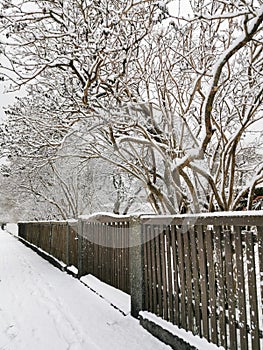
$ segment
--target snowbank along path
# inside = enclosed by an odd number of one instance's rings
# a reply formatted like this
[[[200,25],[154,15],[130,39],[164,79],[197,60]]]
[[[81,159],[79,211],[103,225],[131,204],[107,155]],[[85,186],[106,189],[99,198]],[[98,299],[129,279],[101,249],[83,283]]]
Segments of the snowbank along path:
[[[0,230],[0,350],[114,350],[167,350],[171,348],[158,341],[143,329],[135,319],[130,316],[124,316],[105,301],[91,291],[78,280],[55,268],[9,234]]]

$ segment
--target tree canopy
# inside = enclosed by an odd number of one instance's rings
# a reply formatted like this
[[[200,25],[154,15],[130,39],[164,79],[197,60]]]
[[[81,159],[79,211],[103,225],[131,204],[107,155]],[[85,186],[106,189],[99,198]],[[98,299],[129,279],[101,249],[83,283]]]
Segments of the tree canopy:
[[[247,209],[252,207],[254,189],[263,182],[262,154],[258,152],[262,142],[262,34],[263,4],[259,1],[216,1],[194,0],[190,1],[192,12],[188,15],[173,10],[175,1],[128,0],[71,0],[37,1],[3,0],[1,7],[1,54],[5,62],[1,69],[2,76],[9,79],[14,90],[27,85],[28,95],[24,98],[19,98],[16,104],[8,109],[8,119],[2,126],[2,151],[8,156],[10,161],[32,169],[43,169],[47,163],[53,167],[58,158],[67,156],[77,158],[82,162],[98,159],[111,164],[112,169],[124,179],[132,179],[135,193],[145,193],[144,198],[156,213],[174,213],[238,209],[244,196],[248,196]]]

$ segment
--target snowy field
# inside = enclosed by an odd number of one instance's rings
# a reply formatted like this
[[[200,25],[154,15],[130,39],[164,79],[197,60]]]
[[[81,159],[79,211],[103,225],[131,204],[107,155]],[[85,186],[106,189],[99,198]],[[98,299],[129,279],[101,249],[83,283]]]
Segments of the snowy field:
[[[130,350],[167,350],[172,348],[161,343],[142,328],[137,320],[129,316],[124,316],[105,301],[86,287],[78,280],[55,268],[6,232],[0,230],[0,350],[99,350],[121,350],[125,349]]]

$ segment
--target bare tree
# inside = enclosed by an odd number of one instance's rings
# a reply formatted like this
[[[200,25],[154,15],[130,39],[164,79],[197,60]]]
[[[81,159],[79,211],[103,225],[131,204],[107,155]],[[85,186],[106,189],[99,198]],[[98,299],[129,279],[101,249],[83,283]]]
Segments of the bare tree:
[[[260,123],[262,116],[262,30],[263,8],[259,1],[191,1],[193,14],[187,18],[171,16],[165,2],[147,1],[36,1],[36,8],[28,10],[25,3],[13,5],[5,0],[3,7],[2,32],[7,37],[4,54],[9,61],[3,73],[10,76],[17,87],[30,82],[40,88],[39,97],[52,81],[54,97],[62,84],[66,86],[70,96],[66,101],[73,99],[78,116],[71,110],[69,118],[74,120],[59,140],[54,150],[60,146],[72,131],[77,139],[75,152],[82,159],[99,158],[110,163],[141,183],[147,193],[147,199],[157,213],[171,213],[207,210],[235,210],[244,195],[249,192],[248,208],[250,207],[254,189],[263,179],[261,158],[252,160],[245,156],[249,145],[242,140],[253,124]],[[250,180],[244,184],[240,182],[240,175],[246,161],[250,169],[247,175]],[[68,109],[62,103],[61,116]],[[41,116],[46,111],[39,109]],[[48,102],[41,107],[48,106]]]

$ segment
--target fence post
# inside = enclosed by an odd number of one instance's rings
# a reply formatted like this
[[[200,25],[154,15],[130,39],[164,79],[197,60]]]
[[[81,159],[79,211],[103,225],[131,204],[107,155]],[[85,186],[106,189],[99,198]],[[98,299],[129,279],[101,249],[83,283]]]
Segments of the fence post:
[[[80,278],[83,274],[83,249],[82,245],[83,241],[83,221],[80,217],[78,220],[78,278]]]
[[[144,297],[145,293],[144,286],[144,262],[143,249],[141,229],[141,222],[140,217],[136,216],[131,217],[130,224],[129,247],[130,273],[130,282],[131,304],[131,316],[138,318],[140,312],[144,307]]]

